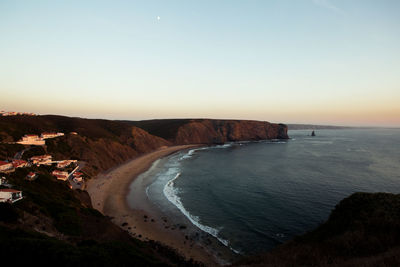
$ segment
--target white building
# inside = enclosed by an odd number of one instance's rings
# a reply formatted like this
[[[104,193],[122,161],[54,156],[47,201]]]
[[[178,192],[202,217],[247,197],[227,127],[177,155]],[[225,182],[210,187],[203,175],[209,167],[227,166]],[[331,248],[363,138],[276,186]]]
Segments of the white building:
[[[30,158],[33,164],[40,165],[51,165],[52,163],[52,156],[50,155],[42,155],[40,156],[34,156]]]
[[[13,160],[12,163],[14,168],[21,168],[26,167],[28,166],[28,162],[24,160]]]
[[[37,135],[29,134],[27,134],[23,136],[20,141],[16,142],[19,144],[28,145],[45,145],[45,140],[40,137]]]
[[[46,133],[42,133],[41,136],[42,139],[48,139],[57,137],[64,136],[64,133],[58,132],[59,133],[51,132],[44,132]]]
[[[12,189],[0,189],[0,202],[3,202],[14,203],[17,201],[22,199],[22,191],[20,191]]]
[[[76,160],[61,160],[63,161],[59,161],[57,164],[57,168],[61,168],[60,169],[64,168],[68,166],[72,163],[76,163],[78,161]]]
[[[65,181],[67,180],[69,176],[68,172],[56,170],[55,169],[52,173],[52,175],[56,177],[59,180]]]

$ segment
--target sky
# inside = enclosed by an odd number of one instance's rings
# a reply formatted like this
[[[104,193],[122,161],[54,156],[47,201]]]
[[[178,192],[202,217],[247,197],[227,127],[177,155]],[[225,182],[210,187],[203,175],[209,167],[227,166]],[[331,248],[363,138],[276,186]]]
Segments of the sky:
[[[0,110],[97,118],[139,120],[157,118],[204,118],[264,120],[273,122],[342,125],[400,127],[400,1],[394,0],[209,0],[111,1],[40,1],[0,0]]]

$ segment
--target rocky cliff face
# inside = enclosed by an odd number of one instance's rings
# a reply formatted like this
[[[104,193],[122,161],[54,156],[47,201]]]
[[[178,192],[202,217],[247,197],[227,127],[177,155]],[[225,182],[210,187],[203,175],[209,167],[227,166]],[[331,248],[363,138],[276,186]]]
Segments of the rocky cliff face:
[[[217,144],[226,142],[252,140],[277,139],[288,139],[287,130],[287,126],[282,124],[275,124],[267,122],[255,121],[216,120],[193,120],[179,127],[172,141],[174,144],[191,144],[195,143],[208,144]]]

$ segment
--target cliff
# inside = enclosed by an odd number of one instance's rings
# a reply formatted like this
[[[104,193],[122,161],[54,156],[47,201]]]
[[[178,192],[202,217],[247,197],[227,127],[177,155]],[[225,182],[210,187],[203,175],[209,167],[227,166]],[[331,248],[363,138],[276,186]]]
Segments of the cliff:
[[[234,141],[245,141],[271,139],[288,139],[287,130],[287,126],[283,124],[277,124],[260,121],[236,120],[222,120],[200,119],[184,119],[180,120],[154,120],[135,122],[131,122],[132,124],[142,128],[152,134],[157,135],[175,144],[217,144]]]
[[[262,255],[249,257],[238,262],[236,266],[400,266],[400,194],[380,193],[355,193],[340,202],[331,213],[329,219],[316,229],[280,246],[268,253]]]

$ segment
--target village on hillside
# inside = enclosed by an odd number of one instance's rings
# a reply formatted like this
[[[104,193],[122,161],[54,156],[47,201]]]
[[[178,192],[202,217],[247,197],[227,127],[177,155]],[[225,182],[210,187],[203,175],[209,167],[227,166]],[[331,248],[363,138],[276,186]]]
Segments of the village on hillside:
[[[27,175],[19,178],[32,182],[41,177],[38,167],[43,166],[47,166],[46,170],[57,180],[61,181],[68,182],[71,189],[85,189],[85,184],[84,175],[80,170],[84,165],[76,160],[69,159],[57,160],[53,160],[52,155],[46,154],[33,156],[25,160],[22,159],[22,155],[29,149],[29,147],[19,152],[11,159],[0,160],[0,202],[13,203],[22,199],[23,200],[22,191],[11,188],[14,186],[9,183],[7,177],[13,174],[18,169],[23,168],[29,171]],[[10,144],[19,144],[33,146],[44,146],[47,139],[56,138],[64,135],[64,133],[56,132],[45,132],[40,135],[26,134],[18,141]],[[77,135],[76,131],[69,134]]]
[[[36,114],[35,113],[21,112],[14,112],[4,111],[0,111],[0,116],[14,116],[19,115],[32,116],[36,116]]]

